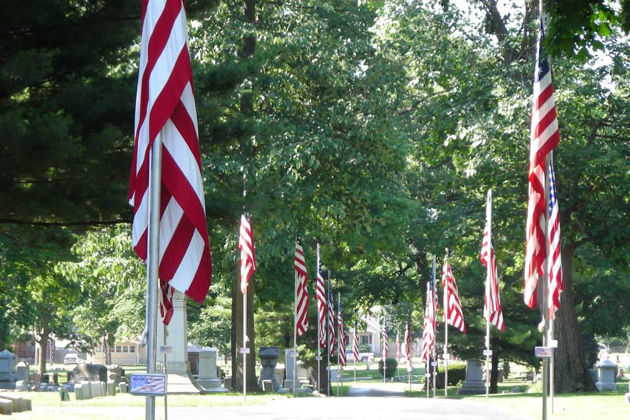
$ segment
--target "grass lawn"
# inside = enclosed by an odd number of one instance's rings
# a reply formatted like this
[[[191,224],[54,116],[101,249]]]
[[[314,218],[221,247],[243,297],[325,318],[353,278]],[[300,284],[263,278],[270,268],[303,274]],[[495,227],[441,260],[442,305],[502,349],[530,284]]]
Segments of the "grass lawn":
[[[21,392],[14,394],[24,398],[31,399],[33,407],[143,407],[146,401],[145,397],[128,394],[118,394],[114,397],[102,397],[85,400],[75,400],[74,394],[71,393],[71,401],[61,402],[58,393],[48,392]],[[168,405],[172,407],[204,407],[238,405],[242,404],[243,398],[241,393],[230,393],[199,395],[168,395]],[[253,393],[247,395],[247,404],[263,404],[274,400],[286,398],[292,398],[293,394],[271,394]],[[163,398],[156,398],[157,406],[163,406]]]
[[[575,394],[563,394],[554,396],[554,407],[553,420],[574,420],[627,419],[630,415],[630,405],[625,400],[623,395],[628,389],[624,387],[622,392],[606,392]],[[486,398],[482,396],[466,397],[474,401],[486,402],[491,405],[515,412],[524,417],[539,420],[542,416],[542,396],[538,394],[497,394]],[[551,406],[548,405],[548,417],[551,418]]]

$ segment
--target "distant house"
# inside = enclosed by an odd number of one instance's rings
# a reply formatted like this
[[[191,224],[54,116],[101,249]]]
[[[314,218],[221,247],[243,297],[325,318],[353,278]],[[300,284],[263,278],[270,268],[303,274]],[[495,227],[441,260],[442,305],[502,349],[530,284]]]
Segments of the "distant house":
[[[360,319],[365,323],[366,327],[363,331],[358,331],[359,341],[359,345],[368,345],[377,358],[382,354],[382,342],[381,338],[382,322],[381,318],[364,315]],[[388,349],[389,357],[395,357],[396,351],[396,335],[394,334],[388,337],[389,344]],[[413,352],[413,356],[420,356],[422,339],[416,337],[414,341]],[[354,330],[352,327],[348,333],[349,341],[348,345],[351,343],[354,336]],[[404,329],[400,329],[400,333],[401,353],[402,351],[402,343],[404,340]]]
[[[118,341],[109,348],[111,360],[110,359],[109,364],[122,365],[131,365],[146,364],[146,346],[140,346],[140,342],[137,338],[130,340]],[[103,346],[98,346],[93,354],[88,355],[88,361],[92,363],[105,364],[106,360],[105,354]]]

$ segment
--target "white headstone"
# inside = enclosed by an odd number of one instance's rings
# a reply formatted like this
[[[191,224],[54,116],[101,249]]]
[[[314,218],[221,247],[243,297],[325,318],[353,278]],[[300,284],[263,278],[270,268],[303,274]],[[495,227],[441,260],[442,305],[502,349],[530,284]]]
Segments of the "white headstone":
[[[598,380],[596,383],[597,388],[601,391],[606,391],[610,390],[615,391],[617,390],[617,385],[615,381],[616,376],[617,372],[617,365],[607,359],[601,362],[597,365],[598,373]]]
[[[199,353],[199,375],[196,382],[203,387],[207,391],[227,391],[227,389],[221,388],[221,381],[217,376],[217,369],[216,365],[217,357],[217,353],[216,349],[210,348],[203,348]]]
[[[185,301],[185,297],[182,293],[175,291],[172,298],[173,304],[173,315],[168,326],[165,327],[163,323],[158,319],[157,349],[161,347],[170,348],[170,352],[157,354],[157,362],[161,364],[166,356],[168,389],[168,394],[198,394],[204,390],[193,377],[188,360],[186,310]]]

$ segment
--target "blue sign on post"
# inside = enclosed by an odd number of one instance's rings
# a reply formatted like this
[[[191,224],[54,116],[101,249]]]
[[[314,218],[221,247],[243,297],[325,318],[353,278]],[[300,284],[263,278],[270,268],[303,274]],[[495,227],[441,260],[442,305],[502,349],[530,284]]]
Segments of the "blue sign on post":
[[[134,395],[149,396],[162,396],[166,395],[167,389],[167,384],[166,375],[162,374],[130,374],[130,385],[129,392]]]

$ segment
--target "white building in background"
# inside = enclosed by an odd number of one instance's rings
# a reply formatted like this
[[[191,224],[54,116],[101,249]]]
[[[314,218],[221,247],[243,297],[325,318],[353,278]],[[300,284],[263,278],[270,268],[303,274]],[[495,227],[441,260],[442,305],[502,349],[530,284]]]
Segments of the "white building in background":
[[[382,353],[382,342],[381,337],[382,323],[382,319],[368,315],[362,315],[361,319],[366,325],[366,329],[358,331],[359,341],[359,345],[368,345],[373,353],[379,358]],[[396,333],[388,336],[389,345],[388,348],[390,357],[395,357],[396,347]],[[422,341],[421,337],[414,337],[413,353],[414,357],[421,355],[421,351]],[[354,335],[354,328],[350,328],[348,332],[348,339],[347,348],[350,348]],[[402,352],[402,344],[404,340],[404,326],[401,326],[400,333],[401,354]]]
[[[146,346],[140,346],[140,342],[137,338],[132,340],[118,341],[109,349],[111,358],[110,364],[115,365],[133,365],[146,364]],[[105,364],[105,355],[103,345],[96,348],[95,353],[88,356],[88,362],[100,364]]]

